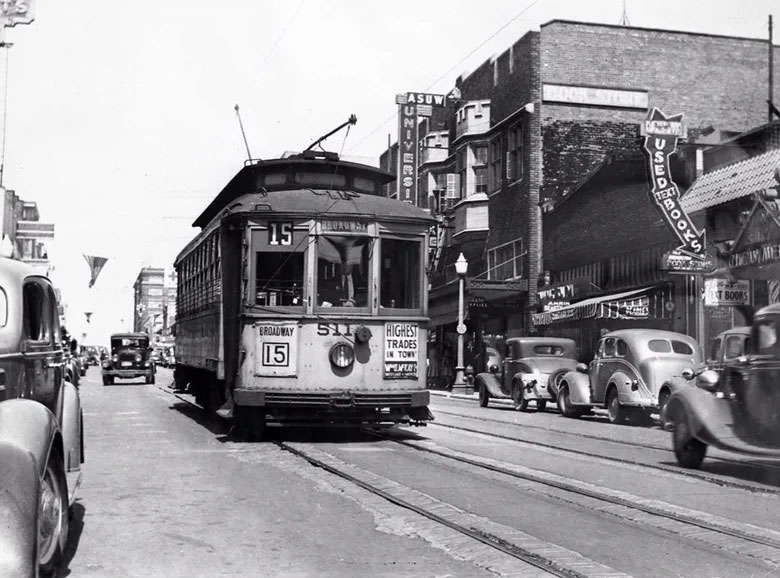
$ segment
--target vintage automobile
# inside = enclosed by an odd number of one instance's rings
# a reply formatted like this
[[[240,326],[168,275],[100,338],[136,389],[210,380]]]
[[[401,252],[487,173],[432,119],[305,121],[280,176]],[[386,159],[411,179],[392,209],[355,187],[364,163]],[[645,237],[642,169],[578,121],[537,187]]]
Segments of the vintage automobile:
[[[100,366],[100,352],[96,346],[86,346],[85,349],[87,360],[88,365]]]
[[[8,259],[0,258],[0,368],[0,522],[0,575],[32,577],[40,575],[57,575],[66,548],[69,526],[69,514],[79,482],[83,460],[83,439],[82,416],[78,388],[64,378],[64,354],[60,334],[57,298],[51,282],[26,264]]]
[[[560,412],[567,417],[578,417],[596,407],[607,408],[610,423],[620,423],[628,421],[649,422],[651,414],[661,410],[673,392],[689,386],[683,375],[684,370],[693,370],[703,362],[701,348],[693,338],[679,333],[653,329],[624,329],[605,334],[598,343],[595,356],[589,365],[579,364],[560,380],[557,401]]]
[[[780,457],[780,305],[776,304],[761,309],[755,314],[743,355],[725,362],[720,372],[709,370],[688,373],[688,377],[695,380],[695,386],[676,391],[670,398],[661,416],[665,429],[672,431],[672,445],[678,464],[688,468],[698,468],[704,459],[708,445],[749,455],[772,457]]]
[[[737,326],[722,332],[711,340],[709,347],[706,363],[708,369],[720,370],[727,365],[743,355],[749,346],[751,326]]]
[[[550,389],[549,384],[558,380],[568,371],[575,369],[577,351],[576,344],[572,339],[547,337],[514,337],[506,340],[504,355],[501,367],[495,364],[490,365],[490,371],[477,374],[474,387],[478,388],[480,406],[487,407],[490,398],[512,398],[517,409],[525,412],[530,401],[534,401],[538,411],[543,411],[548,401],[556,401]]]
[[[147,384],[155,383],[156,366],[151,357],[151,349],[149,345],[149,336],[144,333],[119,333],[111,336],[111,355],[102,361],[102,379],[104,385],[113,385],[116,378],[128,379],[144,377]]]

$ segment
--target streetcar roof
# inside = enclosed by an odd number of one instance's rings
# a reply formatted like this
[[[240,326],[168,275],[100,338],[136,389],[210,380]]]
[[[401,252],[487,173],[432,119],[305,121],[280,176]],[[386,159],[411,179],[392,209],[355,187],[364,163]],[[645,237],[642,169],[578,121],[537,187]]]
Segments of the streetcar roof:
[[[373,181],[377,184],[377,194],[380,194],[379,187],[393,180],[395,176],[378,168],[367,165],[340,160],[331,157],[325,158],[311,154],[306,154],[296,157],[255,161],[243,167],[228,183],[194,222],[193,226],[204,227],[225,207],[233,200],[245,194],[259,190],[284,190],[300,187],[302,184],[295,184],[295,174],[306,173],[323,175],[323,185],[328,181],[328,177],[337,175],[349,177],[342,186],[329,182],[326,188],[338,190],[352,190],[352,181],[356,177]],[[272,184],[265,182],[264,175],[272,173],[277,175],[283,172],[287,174],[286,181]]]

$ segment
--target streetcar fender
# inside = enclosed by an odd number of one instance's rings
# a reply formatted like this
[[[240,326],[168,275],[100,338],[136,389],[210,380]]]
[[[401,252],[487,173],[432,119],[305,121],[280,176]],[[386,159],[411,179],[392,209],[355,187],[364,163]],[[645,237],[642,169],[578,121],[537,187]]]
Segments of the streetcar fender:
[[[38,497],[40,490],[40,479],[35,458],[27,449],[9,442],[0,442],[0,521],[0,576],[20,576],[32,578],[37,575],[36,551],[38,536],[37,524],[38,506]]]
[[[67,472],[80,471],[80,464],[83,463],[81,427],[81,409],[79,395],[77,389],[69,382],[63,383],[63,398],[61,419],[60,423],[61,425],[63,441],[65,466]]]
[[[569,391],[569,397],[571,405],[591,405],[590,381],[588,374],[575,371],[569,371],[564,376],[561,381],[567,384]]]
[[[496,374],[485,372],[487,373],[480,373],[476,376],[475,381],[476,386],[484,385],[492,397],[506,397],[506,394],[502,391],[501,386]]]
[[[11,399],[0,403],[0,443],[7,443],[18,447],[29,452],[33,457],[40,477],[44,474],[49,454],[60,433],[56,418],[48,408],[38,402],[27,399]]]

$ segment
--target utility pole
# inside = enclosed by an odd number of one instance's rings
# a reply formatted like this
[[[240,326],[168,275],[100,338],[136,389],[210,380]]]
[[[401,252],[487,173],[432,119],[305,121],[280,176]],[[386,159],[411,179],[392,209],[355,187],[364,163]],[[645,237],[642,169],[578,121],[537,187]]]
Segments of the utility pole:
[[[773,97],[773,18],[771,13],[768,18],[768,29],[769,33],[768,42],[768,67],[769,71],[768,84],[768,122],[772,122],[773,118],[773,113],[777,110],[775,107]]]

